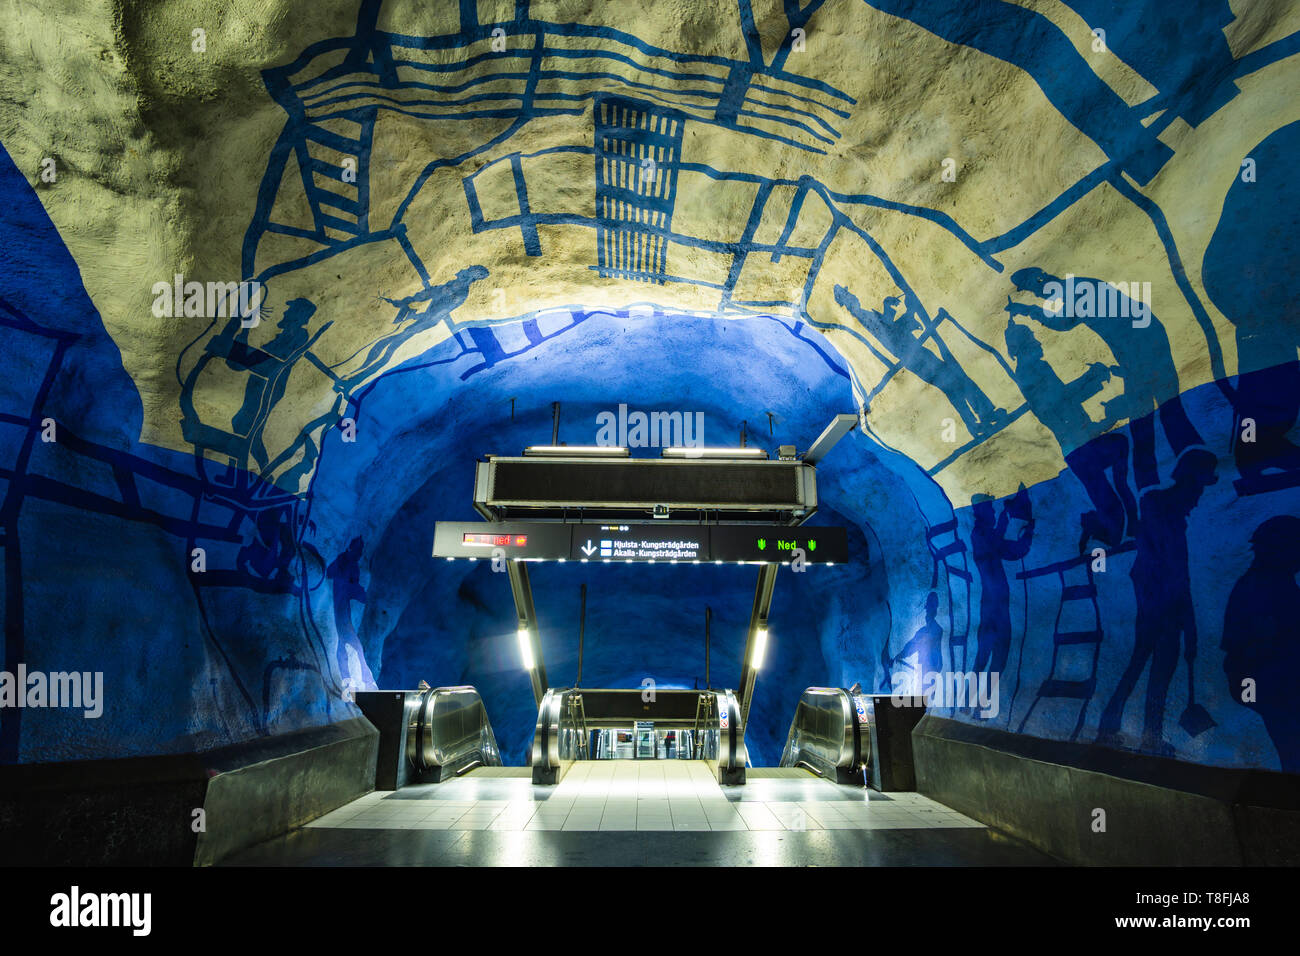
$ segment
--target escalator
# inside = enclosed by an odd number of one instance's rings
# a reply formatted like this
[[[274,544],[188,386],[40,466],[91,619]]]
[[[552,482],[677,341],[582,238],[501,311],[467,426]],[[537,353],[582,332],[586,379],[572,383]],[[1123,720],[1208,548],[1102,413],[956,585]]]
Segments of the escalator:
[[[864,785],[880,791],[905,791],[915,789],[915,777],[912,760],[911,731],[924,713],[924,702],[917,699],[865,694],[854,690],[832,687],[809,687],[802,693],[796,707],[780,762],[781,768],[800,768],[835,783]]]
[[[811,687],[805,690],[798,701],[779,765],[785,768],[801,767],[838,783],[862,783],[871,758],[871,742],[864,701],[841,688]]]
[[[546,690],[539,708],[531,752],[532,777],[535,784],[557,784],[576,761],[614,756],[601,736],[609,732],[632,732],[635,728],[651,726],[653,734],[672,730],[676,759],[694,759],[704,761],[720,784],[744,784],[747,757],[739,704],[731,690],[711,691],[660,689],[650,692],[639,689],[550,689]],[[651,747],[651,755],[658,755],[657,747]]]
[[[395,790],[412,783],[437,783],[469,772],[479,767],[502,766],[499,749],[481,697],[473,686],[461,685],[408,691],[377,691],[357,692],[354,699],[358,707],[380,733],[376,774],[376,790]]]

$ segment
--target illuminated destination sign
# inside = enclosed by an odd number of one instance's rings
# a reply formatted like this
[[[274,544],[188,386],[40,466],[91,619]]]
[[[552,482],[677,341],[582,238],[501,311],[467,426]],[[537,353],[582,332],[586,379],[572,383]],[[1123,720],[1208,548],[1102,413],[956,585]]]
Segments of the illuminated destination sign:
[[[797,552],[801,552],[804,563],[831,564],[848,562],[846,531],[840,527],[813,527],[716,525],[711,528],[711,555],[713,560],[753,562],[788,563],[795,559]]]
[[[701,562],[789,564],[798,559],[807,564],[840,564],[848,562],[846,530],[839,527],[795,527],[772,525],[705,525],[592,523],[572,524],[541,522],[437,522],[433,556],[445,558],[491,558],[495,556],[534,561],[639,562]]]
[[[477,521],[473,522],[437,522],[435,528],[434,555],[438,557],[458,557],[490,559],[498,554],[512,558],[535,559],[551,559],[568,556],[571,539],[571,527],[562,524],[531,522],[505,522],[493,523]]]
[[[508,534],[480,533],[465,532],[462,536],[462,544],[469,546],[490,547],[527,547],[527,534],[521,534],[514,535]]]
[[[709,528],[700,526],[604,524],[600,525],[575,525],[570,558],[574,560],[690,561],[709,559]]]

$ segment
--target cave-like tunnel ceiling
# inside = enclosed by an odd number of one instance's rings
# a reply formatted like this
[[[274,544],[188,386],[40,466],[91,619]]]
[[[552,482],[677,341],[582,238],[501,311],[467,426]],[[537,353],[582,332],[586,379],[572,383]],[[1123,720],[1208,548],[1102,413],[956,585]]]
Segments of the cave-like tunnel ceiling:
[[[823,466],[824,521],[847,525],[860,568],[789,588],[790,614],[813,619],[755,741],[774,760],[797,685],[858,680],[870,688],[901,686],[908,653],[953,668],[1004,669],[1000,727],[1064,739],[1096,739],[1213,764],[1295,768],[1296,736],[1231,694],[1221,648],[1235,632],[1229,593],[1262,547],[1250,535],[1269,518],[1297,513],[1295,278],[1298,6],[1283,0],[1119,4],[1100,0],[711,0],[210,3],[96,3],[86,14],[18,4],[0,38],[0,128],[9,216],[6,330],[42,344],[8,353],[14,415],[47,414],[77,440],[33,451],[20,512],[44,530],[24,557],[25,645],[11,628],[6,658],[112,653],[123,702],[89,744],[52,716],[1,732],[9,758],[184,750],[341,717],[347,684],[486,681],[517,758],[531,729],[526,679],[512,656],[508,591],[484,569],[431,567],[432,521],[470,517],[471,459],[549,440],[552,401],[562,402],[562,439],[591,444],[600,412],[620,407],[702,413],[712,444],[808,445],[834,413],[859,412],[861,426]],[[740,642],[752,578],[707,583],[662,569],[605,578],[592,630],[616,631],[630,616],[692,629],[671,654],[694,654],[706,596]],[[548,577],[554,656],[571,668],[579,575]],[[1181,645],[1196,674],[1133,688],[1153,645],[1178,647],[1188,613],[1202,640]],[[603,677],[632,684],[655,662],[614,655]],[[1212,710],[1214,729],[1184,730],[1174,716],[1194,704]],[[219,284],[243,282],[253,297],[244,316]],[[1079,661],[1057,659],[1065,634],[1086,635]],[[82,604],[58,602],[60,582],[84,582]],[[1259,444],[1235,441],[1244,418],[1259,424]],[[1079,559],[1107,549],[1108,571]]]
[[[1158,66],[1159,46],[1127,63],[1123,13],[1111,49],[1096,53],[1085,15],[1097,4],[998,3],[997,15],[966,3],[814,2],[795,15],[772,3],[531,3],[452,4],[364,3],[314,3],[311,17],[264,18],[251,3],[216,16],[199,4],[125,5],[119,23],[87,21],[57,52],[78,84],[25,91],[24,129],[6,130],[6,145],[20,170],[37,170],[47,154],[76,172],[43,196],[144,404],[143,440],[234,461],[294,492],[309,488],[312,453],[356,391],[464,328],[536,318],[547,332],[563,324],[556,312],[649,306],[690,315],[778,315],[819,327],[850,364],[873,434],[931,472],[954,501],[1052,478],[1065,467],[1058,444],[1030,408],[1008,369],[1004,336],[1012,274],[1021,268],[1150,283],[1173,363],[1157,400],[1214,380],[1236,365],[1233,326],[1205,291],[1200,266],[1243,156],[1297,109],[1291,72],[1264,68],[1227,83],[1225,107],[1193,126],[1142,73],[1221,71],[1232,39],[1252,48],[1286,32],[1285,4],[1252,4],[1247,17],[1196,26],[1227,36]],[[153,282],[179,272],[189,281],[263,280],[271,316],[302,298],[315,310],[304,322],[317,361],[297,370],[265,422],[260,461],[195,436],[229,422],[242,406],[246,373],[202,361],[221,324],[197,336],[195,321],[152,322]],[[951,380],[896,372],[899,357],[865,330],[857,310],[883,311],[889,298],[928,327],[938,322],[946,334],[928,349],[961,365]],[[1083,328],[1044,338],[1044,351],[1072,368],[1116,361],[1103,337]],[[399,344],[371,353],[397,319],[414,328]],[[1124,392],[1117,375],[1092,399],[1097,405]],[[261,347],[279,332],[269,321],[246,338]],[[206,30],[205,53],[192,51],[191,30]],[[955,420],[956,442],[943,440],[943,419]],[[111,68],[77,69],[94,57]]]

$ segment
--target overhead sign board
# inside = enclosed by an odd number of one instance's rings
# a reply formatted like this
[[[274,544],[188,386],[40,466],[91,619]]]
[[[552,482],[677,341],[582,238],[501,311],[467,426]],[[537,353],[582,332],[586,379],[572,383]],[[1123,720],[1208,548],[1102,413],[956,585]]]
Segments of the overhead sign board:
[[[704,525],[524,522],[436,522],[433,556],[447,558],[501,558],[533,561],[566,560],[596,562],[703,562],[787,564],[799,559],[808,564],[839,564],[848,562],[847,535],[843,527],[795,527],[775,525]]]

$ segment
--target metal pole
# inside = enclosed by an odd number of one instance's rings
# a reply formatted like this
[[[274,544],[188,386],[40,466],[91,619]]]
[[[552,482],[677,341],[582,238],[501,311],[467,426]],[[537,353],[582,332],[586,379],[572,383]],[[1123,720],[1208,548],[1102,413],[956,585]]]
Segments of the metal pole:
[[[553,422],[553,429],[551,443],[552,447],[558,445],[558,433],[560,417],[560,402],[552,402]]]
[[[710,670],[710,637],[711,615],[711,607],[706,606],[705,629],[705,690],[711,689]]]
[[[516,560],[507,562],[506,567],[516,609],[519,629],[526,630],[530,650],[534,665],[530,674],[536,705],[540,706],[548,685],[528,572],[524,563]]]
[[[578,650],[578,657],[577,674],[574,685],[575,688],[580,687],[582,674],[583,657],[585,630],[585,613],[587,589],[586,583],[582,583],[580,587],[580,628]]]

